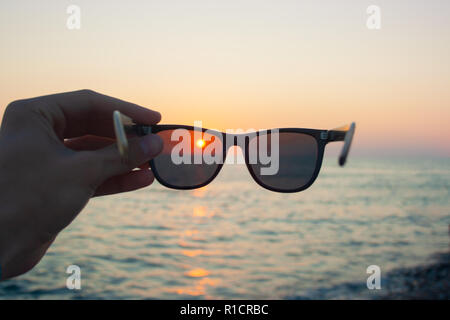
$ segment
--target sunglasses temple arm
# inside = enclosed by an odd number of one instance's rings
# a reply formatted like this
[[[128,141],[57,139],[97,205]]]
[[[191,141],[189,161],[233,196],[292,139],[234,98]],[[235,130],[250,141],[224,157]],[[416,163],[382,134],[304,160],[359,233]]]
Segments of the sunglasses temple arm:
[[[340,166],[344,166],[346,162],[349,153],[353,138],[356,126],[357,125],[353,122],[349,125],[338,128],[328,131],[331,133],[330,137],[329,142],[336,141],[344,141],[344,145],[339,156],[339,160],[338,161]]]
[[[123,160],[126,161],[128,160],[128,141],[127,134],[133,133],[142,136],[146,135],[151,133],[151,126],[139,125],[135,124],[131,118],[123,114],[117,110],[113,112],[113,119],[114,129],[118,150]]]
[[[343,148],[339,157],[339,164],[340,166],[344,166],[346,162],[350,149],[352,143],[356,125],[355,125],[354,121],[345,135],[344,144]]]

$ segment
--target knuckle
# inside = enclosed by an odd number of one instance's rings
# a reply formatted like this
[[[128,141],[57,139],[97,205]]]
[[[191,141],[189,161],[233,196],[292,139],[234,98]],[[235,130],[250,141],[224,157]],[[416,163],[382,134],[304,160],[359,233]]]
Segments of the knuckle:
[[[83,89],[76,92],[82,95],[84,95],[88,97],[93,97],[97,95],[97,92],[93,91],[95,90],[87,89]]]
[[[20,110],[22,110],[28,107],[28,105],[26,102],[26,100],[16,100],[9,103],[5,110],[5,114],[7,113],[16,112]]]
[[[88,105],[91,105],[95,103],[95,102],[98,98],[99,94],[96,92],[90,89],[85,89],[75,92],[75,94],[84,98]]]
[[[30,112],[32,113],[36,109],[36,105],[34,103],[30,103],[30,99],[26,99],[22,100],[17,100],[10,103],[8,105],[5,109],[4,116],[5,123],[13,122],[18,121],[22,121],[30,119]]]

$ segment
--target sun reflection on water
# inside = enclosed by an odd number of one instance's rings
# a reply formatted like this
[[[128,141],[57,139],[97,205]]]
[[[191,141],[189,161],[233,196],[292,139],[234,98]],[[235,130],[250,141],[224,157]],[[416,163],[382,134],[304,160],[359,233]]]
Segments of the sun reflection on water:
[[[206,288],[209,286],[213,287],[218,285],[220,282],[220,280],[216,279],[207,278],[203,278],[198,281],[196,281],[192,287],[184,287],[167,290],[170,292],[174,292],[180,295],[198,296],[205,295],[206,293]]]
[[[182,253],[184,256],[193,257],[197,256],[202,255],[205,253],[203,250],[183,250]]]
[[[185,273],[186,276],[195,278],[204,277],[208,276],[210,273],[208,270],[201,268],[196,268],[198,269],[193,269],[186,272]]]
[[[207,191],[208,187],[209,186],[205,186],[197,189],[192,190],[191,192],[193,196],[199,198],[203,198],[205,195]]]
[[[208,210],[206,206],[197,206],[193,208],[193,216],[196,217],[208,217],[206,218],[212,217],[214,216],[214,212],[210,210]]]

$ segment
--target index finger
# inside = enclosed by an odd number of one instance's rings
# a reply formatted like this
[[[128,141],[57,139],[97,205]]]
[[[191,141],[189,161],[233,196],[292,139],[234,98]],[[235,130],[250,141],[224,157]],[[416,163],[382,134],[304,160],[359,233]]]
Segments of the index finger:
[[[82,90],[71,92],[63,93],[41,97],[41,98],[48,102],[49,106],[58,108],[62,111],[63,119],[57,119],[61,117],[55,117],[55,121],[63,121],[64,129],[64,138],[69,138],[87,135],[87,134],[108,137],[114,137],[113,112],[117,110],[139,123],[150,125],[158,123],[161,119],[160,113],[135,104],[105,95],[89,90]]]

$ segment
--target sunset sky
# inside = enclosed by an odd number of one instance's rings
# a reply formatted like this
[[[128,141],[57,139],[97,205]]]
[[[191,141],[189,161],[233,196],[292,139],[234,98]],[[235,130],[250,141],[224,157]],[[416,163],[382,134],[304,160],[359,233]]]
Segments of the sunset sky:
[[[220,129],[243,128],[305,127],[329,129],[354,121],[358,124],[353,151],[355,155],[417,155],[450,156],[450,0],[370,0],[273,1],[223,0],[136,1],[76,0],[68,1],[56,0],[28,1],[18,0],[0,2],[0,115],[11,100],[53,93],[88,88],[161,111],[163,118],[162,123],[192,124],[200,119],[205,127]],[[81,7],[81,30],[68,30],[66,9],[71,3]],[[367,7],[374,4],[381,8],[381,30],[370,30],[366,27]]]

